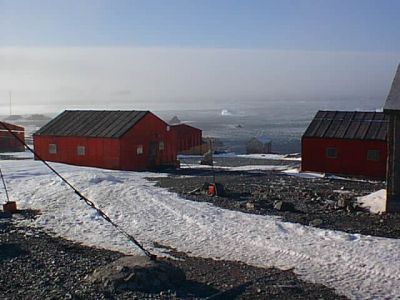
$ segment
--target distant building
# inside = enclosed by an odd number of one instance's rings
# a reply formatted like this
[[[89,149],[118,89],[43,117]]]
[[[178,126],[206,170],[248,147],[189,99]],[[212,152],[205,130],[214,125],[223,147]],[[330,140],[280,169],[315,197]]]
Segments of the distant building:
[[[302,138],[302,171],[312,171],[326,173],[360,176],[372,178],[385,178],[386,170],[388,117],[381,112],[363,112],[341,111],[319,111],[314,118],[306,130]]]
[[[53,119],[34,134],[33,139],[34,148],[38,155],[45,160],[49,161],[66,163],[75,165],[124,170],[143,170],[176,164],[176,136],[168,124],[149,111],[104,111],[79,110],[75,111],[65,111]]]
[[[181,123],[180,119],[176,116],[174,116],[168,123],[171,125],[176,125]]]
[[[246,153],[249,154],[264,154],[271,153],[272,149],[272,143],[271,139],[265,136],[257,136],[259,137],[254,137],[249,140],[246,144]]]
[[[25,148],[23,144],[11,133],[6,129],[8,128],[23,141],[25,140],[25,131],[23,127],[4,122],[1,122],[7,127],[4,127],[1,123],[0,126],[0,152],[21,152],[25,151]]]
[[[207,145],[202,146],[203,142],[202,141],[202,130],[182,123],[175,125],[171,125],[171,130],[175,133],[177,140],[177,152],[187,154],[203,154],[202,148],[206,149],[205,152],[209,150]]]

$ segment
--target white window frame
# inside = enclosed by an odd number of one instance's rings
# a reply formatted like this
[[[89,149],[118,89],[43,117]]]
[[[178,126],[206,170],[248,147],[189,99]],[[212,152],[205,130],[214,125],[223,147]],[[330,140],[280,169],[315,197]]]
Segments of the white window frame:
[[[143,155],[144,152],[143,145],[137,145],[136,152],[137,155]]]
[[[86,147],[81,145],[78,145],[77,148],[77,155],[80,156],[85,156],[86,154]]]
[[[49,154],[57,154],[57,144],[49,144],[48,149]]]
[[[163,151],[165,149],[165,145],[163,141],[160,141],[159,144],[159,151]]]

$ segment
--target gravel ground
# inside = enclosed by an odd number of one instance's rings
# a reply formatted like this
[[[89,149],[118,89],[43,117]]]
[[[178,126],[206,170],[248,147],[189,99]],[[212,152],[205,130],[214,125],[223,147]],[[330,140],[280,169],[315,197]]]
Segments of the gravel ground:
[[[250,172],[215,171],[216,182],[221,183],[224,188],[224,195],[216,197],[209,197],[203,190],[192,192],[196,189],[202,188],[205,182],[212,182],[212,172],[198,169],[182,169],[172,173],[168,177],[156,178],[157,184],[179,194],[186,199],[203,202],[210,202],[217,206],[233,210],[256,214],[281,216],[283,220],[322,228],[345,231],[346,232],[394,238],[400,238],[400,214],[396,213],[388,214],[372,214],[362,209],[353,206],[357,198],[386,187],[384,182],[377,182],[342,180],[325,178],[317,179],[307,179],[283,174],[279,172],[268,171]],[[237,163],[237,158],[217,158],[217,165],[226,166],[233,166],[242,165],[242,159]],[[280,201],[291,203],[295,207],[286,211],[276,210],[273,205]],[[263,164],[266,160],[253,159],[251,164]],[[280,161],[275,164],[285,164],[287,161]],[[246,159],[246,164],[252,159]],[[341,203],[347,203],[341,207]]]
[[[86,279],[87,275],[92,273],[94,269],[120,258],[122,254],[115,252],[87,247],[59,238],[52,237],[38,229],[18,226],[18,219],[33,218],[35,213],[25,212],[11,217],[0,214],[0,299],[346,299],[337,295],[331,290],[323,286],[309,283],[299,280],[291,270],[284,271],[272,268],[266,269],[253,267],[237,262],[225,261],[190,257],[185,254],[168,248],[170,254],[179,259],[162,259],[182,269],[186,275],[186,282],[172,290],[166,291],[155,291],[148,293],[133,291],[110,292],[103,290],[101,286],[93,285]]]

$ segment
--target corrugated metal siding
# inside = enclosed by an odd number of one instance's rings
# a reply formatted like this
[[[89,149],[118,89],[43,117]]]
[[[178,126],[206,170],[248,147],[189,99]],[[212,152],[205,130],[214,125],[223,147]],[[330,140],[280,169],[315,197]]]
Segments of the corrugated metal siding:
[[[318,111],[316,115],[302,137],[332,138],[341,139],[375,140],[386,140],[388,121],[387,117],[385,116],[383,112],[357,112],[335,111]]]
[[[114,138],[118,138],[125,134],[125,133],[148,113],[148,111],[81,111],[65,111],[52,120],[35,133],[35,135],[60,136],[100,137]]]

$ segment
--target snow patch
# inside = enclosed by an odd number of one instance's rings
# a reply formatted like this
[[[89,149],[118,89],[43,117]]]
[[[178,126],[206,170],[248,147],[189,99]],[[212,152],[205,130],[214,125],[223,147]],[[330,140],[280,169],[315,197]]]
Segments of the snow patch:
[[[382,213],[386,211],[386,192],[385,188],[380,190],[372,193],[368,195],[362,197],[358,197],[358,203],[359,203],[361,207],[363,207],[367,209],[372,213]]]
[[[249,165],[233,167],[223,166],[216,166],[214,161],[214,166],[195,164],[182,164],[181,167],[183,169],[187,168],[192,169],[202,169],[209,170],[214,169],[214,170],[235,171],[283,171],[285,170],[289,167],[285,165]]]
[[[290,176],[294,176],[308,179],[323,178],[325,177],[325,174],[323,173],[305,172],[300,172],[299,168],[294,168],[292,169],[284,170],[283,173]]]
[[[256,159],[278,160],[284,160],[297,161],[301,161],[301,157],[291,157],[287,155],[283,154],[240,154],[242,155],[237,155],[237,157],[249,158]]]

